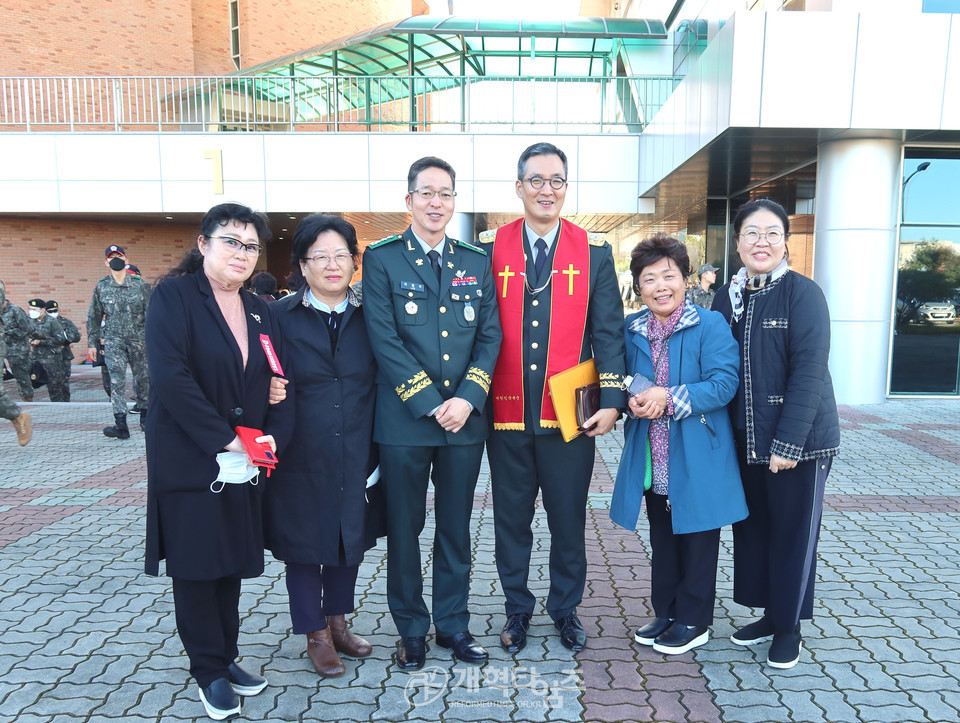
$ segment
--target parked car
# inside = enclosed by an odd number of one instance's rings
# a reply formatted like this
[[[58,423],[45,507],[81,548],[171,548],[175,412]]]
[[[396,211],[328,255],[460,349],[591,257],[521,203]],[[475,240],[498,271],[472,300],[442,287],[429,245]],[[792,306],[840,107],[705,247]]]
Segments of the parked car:
[[[935,300],[922,303],[918,310],[919,317],[922,321],[937,322],[944,322],[952,325],[956,321],[957,315],[957,311],[952,301],[948,300]]]

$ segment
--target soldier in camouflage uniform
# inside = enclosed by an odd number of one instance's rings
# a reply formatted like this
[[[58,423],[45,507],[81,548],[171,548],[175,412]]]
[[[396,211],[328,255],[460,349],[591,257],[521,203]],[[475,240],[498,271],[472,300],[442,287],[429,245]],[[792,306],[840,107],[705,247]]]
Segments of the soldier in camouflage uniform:
[[[687,296],[693,304],[707,309],[711,308],[715,294],[710,286],[716,282],[716,272],[720,269],[710,264],[704,264],[699,267],[698,272],[699,281],[697,285],[692,288],[687,292]]]
[[[104,428],[104,436],[126,439],[130,436],[127,424],[126,367],[130,364],[137,396],[137,407],[141,412],[141,429],[147,406],[148,384],[144,329],[145,315],[151,288],[141,278],[127,273],[125,252],[120,246],[112,245],[105,250],[105,262],[111,273],[97,283],[90,304],[87,321],[88,355],[95,359],[96,347],[103,341],[105,359],[111,382],[111,398],[115,425]]]
[[[24,446],[29,442],[32,434],[30,414],[21,410],[9,397],[0,384],[0,417],[11,420],[17,433],[19,445]],[[0,359],[6,358],[6,349],[3,317],[0,315]],[[4,282],[0,279],[0,307],[4,307],[6,302]]]
[[[58,302],[54,300],[47,300],[46,305],[47,316],[57,319],[63,327],[63,338],[61,349],[61,373],[65,383],[64,401],[69,402],[71,397],[70,390],[70,380],[74,355],[70,347],[70,344],[80,342],[81,334],[73,322],[60,314]]]
[[[31,312],[31,345],[34,359],[44,367],[48,376],[47,389],[51,402],[67,402],[67,380],[63,372],[62,359],[62,347],[65,338],[63,327],[59,320],[46,314],[46,302],[41,299],[33,299],[28,302]]]
[[[30,320],[25,311],[12,303],[7,299],[2,303],[0,313],[0,322],[5,329],[3,336],[6,343],[6,357],[12,373],[16,379],[21,399],[26,402],[32,402],[34,391],[31,382],[30,365],[30,333],[31,327]]]

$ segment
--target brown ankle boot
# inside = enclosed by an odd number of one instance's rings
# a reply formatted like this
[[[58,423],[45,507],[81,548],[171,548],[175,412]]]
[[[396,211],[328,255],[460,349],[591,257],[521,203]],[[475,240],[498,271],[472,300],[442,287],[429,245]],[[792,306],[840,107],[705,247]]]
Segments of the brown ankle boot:
[[[24,446],[29,442],[32,436],[32,432],[31,415],[22,410],[19,416],[11,421],[16,431],[19,445]]]
[[[317,673],[324,677],[336,677],[345,673],[346,669],[335,648],[331,635],[330,626],[324,629],[307,635],[307,652]]]
[[[368,641],[352,633],[348,627],[344,615],[328,616],[326,619],[336,651],[354,657],[366,657],[372,653],[372,647]]]

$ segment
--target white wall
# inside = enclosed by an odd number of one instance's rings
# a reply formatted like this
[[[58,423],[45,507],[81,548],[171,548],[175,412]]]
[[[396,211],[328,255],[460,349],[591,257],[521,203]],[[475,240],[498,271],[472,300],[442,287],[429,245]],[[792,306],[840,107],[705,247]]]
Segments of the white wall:
[[[432,154],[451,162],[457,172],[458,212],[518,212],[522,209],[514,191],[517,159],[524,147],[548,139],[568,154],[570,183],[564,213],[637,213],[639,138],[627,135],[561,136],[551,135],[400,133],[361,134],[259,133],[190,134],[170,133],[136,134],[0,133],[0,212],[175,213],[204,211],[218,202],[237,201],[265,211],[318,209],[349,211],[392,212],[403,210],[407,168],[415,159]],[[222,169],[223,193],[216,193],[215,170]]]

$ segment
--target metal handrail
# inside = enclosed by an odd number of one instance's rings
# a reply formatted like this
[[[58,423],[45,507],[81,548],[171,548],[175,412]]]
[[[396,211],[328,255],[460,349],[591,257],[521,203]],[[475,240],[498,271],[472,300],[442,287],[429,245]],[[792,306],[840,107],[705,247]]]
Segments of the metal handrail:
[[[504,76],[139,76],[15,77],[0,77],[0,131],[56,131],[109,132],[348,131],[383,132],[392,131],[497,132],[546,131],[625,133],[642,131],[680,82],[681,76],[530,77]]]

